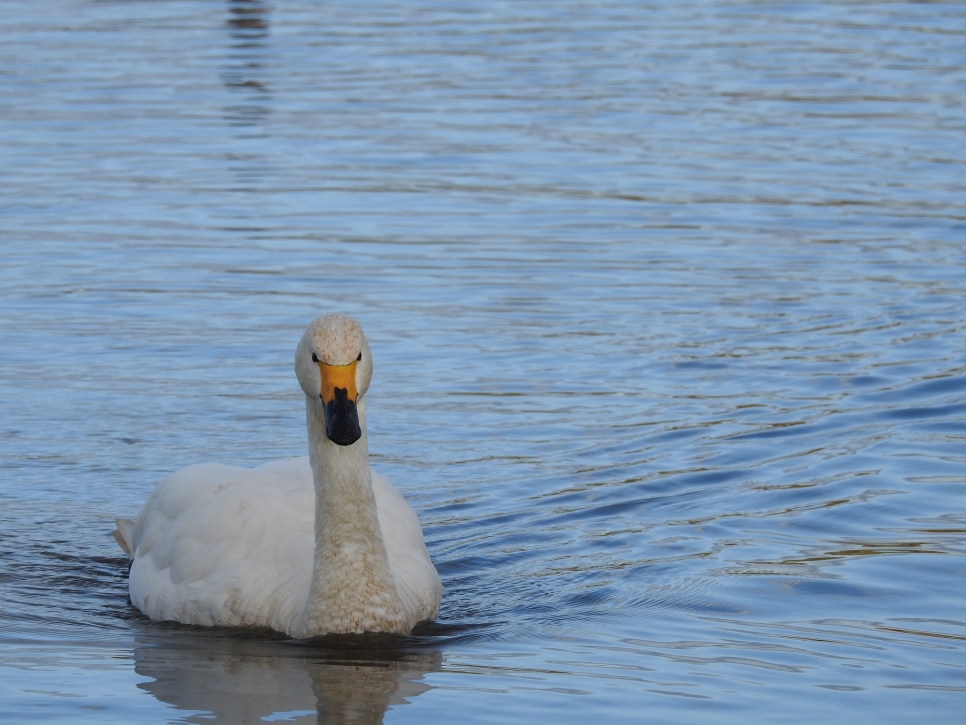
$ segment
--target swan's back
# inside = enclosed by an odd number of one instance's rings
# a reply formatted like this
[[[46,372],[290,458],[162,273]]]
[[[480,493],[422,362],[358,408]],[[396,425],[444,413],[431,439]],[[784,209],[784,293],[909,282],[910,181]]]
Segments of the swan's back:
[[[272,462],[254,469],[214,464],[199,464],[174,472],[161,482],[140,512],[134,527],[130,593],[133,604],[153,619],[211,626],[262,626],[291,633],[300,621],[309,592],[313,568],[315,499],[312,473],[307,456]],[[379,519],[396,585],[406,607],[424,619],[435,617],[441,592],[440,580],[429,558],[416,514],[384,476],[371,472]]]

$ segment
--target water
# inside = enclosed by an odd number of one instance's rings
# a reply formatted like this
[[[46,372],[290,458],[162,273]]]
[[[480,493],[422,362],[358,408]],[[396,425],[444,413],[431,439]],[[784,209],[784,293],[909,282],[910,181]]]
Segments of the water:
[[[958,3],[521,3],[122,2],[10,1],[4,5],[0,51],[0,337],[0,720],[12,722],[562,722],[814,722],[860,711],[871,722],[961,722],[966,693],[966,341],[966,194],[966,7]],[[127,603],[125,562],[110,535],[114,515],[132,515],[166,472],[204,459],[249,465],[305,452],[301,394],[291,369],[295,344],[308,320],[337,309],[357,316],[371,340],[376,369],[367,402],[373,460],[417,508],[446,589],[439,621],[408,638],[293,643],[263,634],[205,630],[148,621]]]

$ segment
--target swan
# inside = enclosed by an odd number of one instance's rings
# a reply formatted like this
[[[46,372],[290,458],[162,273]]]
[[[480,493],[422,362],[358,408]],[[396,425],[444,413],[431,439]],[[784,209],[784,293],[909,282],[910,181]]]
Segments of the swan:
[[[270,462],[252,469],[213,463],[192,465],[168,475],[157,486],[135,519],[116,518],[115,539],[131,560],[129,591],[132,603],[152,620],[221,627],[267,627],[297,639],[332,633],[409,633],[417,622],[436,618],[442,591],[441,581],[430,559],[416,514],[387,479],[370,469],[363,398],[373,373],[370,349],[360,325],[347,315],[327,314],[311,322],[296,350],[295,372],[305,396],[309,456]]]

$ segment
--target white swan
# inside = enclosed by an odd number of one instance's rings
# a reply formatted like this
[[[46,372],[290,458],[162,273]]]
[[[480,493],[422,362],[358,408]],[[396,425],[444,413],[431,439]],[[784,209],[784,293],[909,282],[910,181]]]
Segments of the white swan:
[[[295,371],[305,395],[309,456],[268,463],[253,469],[216,464],[192,465],[161,480],[135,520],[117,519],[116,540],[132,560],[128,589],[133,604],[151,619],[209,626],[263,626],[300,639],[324,634],[373,632],[408,633],[417,622],[436,617],[443,587],[429,556],[416,515],[390,482],[369,468],[363,397],[371,380],[372,366],[369,346],[357,321],[343,315],[326,315],[315,320],[303,335],[296,352]]]

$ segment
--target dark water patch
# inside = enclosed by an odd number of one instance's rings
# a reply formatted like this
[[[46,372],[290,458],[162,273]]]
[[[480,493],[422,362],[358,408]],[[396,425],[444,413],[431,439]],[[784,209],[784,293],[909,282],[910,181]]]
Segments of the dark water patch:
[[[916,420],[928,418],[940,418],[947,419],[966,414],[966,403],[960,403],[951,405],[928,407],[914,407],[908,408],[887,410],[880,413],[883,417],[904,420]]]

